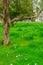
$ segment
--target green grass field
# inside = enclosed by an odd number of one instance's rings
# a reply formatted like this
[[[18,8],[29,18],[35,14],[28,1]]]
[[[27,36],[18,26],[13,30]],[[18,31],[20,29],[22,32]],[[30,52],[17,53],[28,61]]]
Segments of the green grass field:
[[[14,27],[13,28],[10,24],[10,38],[11,44],[8,46],[3,46],[1,45],[3,32],[3,24],[0,24],[0,65],[43,65],[43,23],[36,23],[32,22],[34,23],[30,23],[20,22],[22,23],[18,22],[20,23],[15,23]]]

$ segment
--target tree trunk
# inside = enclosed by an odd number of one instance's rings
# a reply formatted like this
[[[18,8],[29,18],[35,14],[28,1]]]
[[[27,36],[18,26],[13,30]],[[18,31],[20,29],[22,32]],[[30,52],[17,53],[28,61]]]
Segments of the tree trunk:
[[[3,39],[3,45],[8,45],[9,43],[9,23],[5,22],[7,23],[4,23],[4,28]]]
[[[8,45],[9,43],[9,27],[8,16],[8,0],[3,0],[3,10],[4,20],[3,18],[4,22],[4,27],[3,25],[4,29],[3,38],[3,45]]]

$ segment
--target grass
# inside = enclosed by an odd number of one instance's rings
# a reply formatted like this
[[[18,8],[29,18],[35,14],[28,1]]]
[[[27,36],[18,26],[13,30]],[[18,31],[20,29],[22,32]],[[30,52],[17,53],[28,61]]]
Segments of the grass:
[[[1,45],[3,33],[3,24],[0,24],[0,65],[43,65],[43,23],[30,23],[20,22],[22,23],[18,22],[20,23],[15,23],[14,27],[13,28],[10,24],[10,37],[11,45],[9,46],[3,46]]]

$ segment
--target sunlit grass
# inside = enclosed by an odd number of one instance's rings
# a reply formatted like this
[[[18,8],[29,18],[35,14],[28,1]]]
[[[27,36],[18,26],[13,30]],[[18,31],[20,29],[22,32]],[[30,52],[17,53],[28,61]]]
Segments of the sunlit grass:
[[[22,22],[19,22],[15,23],[14,27],[13,28],[10,24],[10,42],[11,42],[9,46],[2,46],[1,44],[3,36],[2,33],[3,35],[3,27],[2,29],[3,25],[1,23],[0,25],[0,65],[12,65],[10,64],[15,65],[36,65],[34,64],[39,65],[43,65],[43,23],[33,23],[35,22],[31,23]]]

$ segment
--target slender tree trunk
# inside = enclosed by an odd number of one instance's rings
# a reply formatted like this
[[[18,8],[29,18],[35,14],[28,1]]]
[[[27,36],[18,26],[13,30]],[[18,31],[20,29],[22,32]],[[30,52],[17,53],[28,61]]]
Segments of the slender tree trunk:
[[[3,18],[4,22],[4,27],[3,25],[4,29],[3,38],[3,45],[8,45],[9,43],[9,27],[8,16],[8,0],[3,0],[3,10],[4,20]]]

